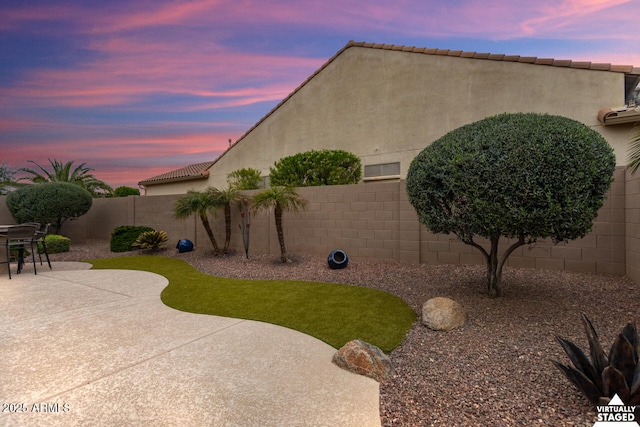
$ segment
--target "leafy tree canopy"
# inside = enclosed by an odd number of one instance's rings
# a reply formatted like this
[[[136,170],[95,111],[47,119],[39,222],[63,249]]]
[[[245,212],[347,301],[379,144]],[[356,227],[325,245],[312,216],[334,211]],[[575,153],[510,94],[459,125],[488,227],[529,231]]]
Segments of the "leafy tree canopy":
[[[88,191],[75,184],[61,182],[48,182],[44,183],[25,186],[7,194],[6,204],[12,216],[17,223],[36,222],[43,224],[51,223],[55,228],[55,234],[61,234],[61,228],[64,222],[72,218],[77,218],[87,213],[92,205],[92,196]]]
[[[124,186],[120,186],[113,191],[113,197],[126,197],[131,195],[135,195],[139,196],[141,192],[137,189],[132,187]]]
[[[278,160],[270,170],[270,181],[273,186],[295,187],[354,184],[360,181],[362,174],[361,160],[353,154],[342,150],[312,150],[307,152],[295,154]]]
[[[251,168],[242,168],[232,172],[227,175],[227,181],[230,189],[241,190],[250,190],[262,188],[262,180],[261,171]]]
[[[423,150],[411,163],[407,177],[407,192],[421,222],[434,233],[453,233],[462,241],[479,249],[487,261],[489,294],[498,295],[502,267],[507,257],[518,246],[535,241],[539,238],[550,238],[556,243],[575,239],[588,233],[610,186],[615,165],[613,150],[600,134],[581,123],[564,117],[529,113],[496,115],[450,132]],[[518,239],[498,261],[497,254],[500,236]],[[487,238],[492,245],[488,251],[475,241],[477,237]]]

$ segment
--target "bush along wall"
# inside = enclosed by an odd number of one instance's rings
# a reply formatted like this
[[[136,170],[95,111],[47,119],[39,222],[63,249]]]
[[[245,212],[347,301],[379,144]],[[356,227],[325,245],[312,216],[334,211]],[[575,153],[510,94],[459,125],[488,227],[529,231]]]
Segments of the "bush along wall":
[[[136,250],[137,248],[133,245],[141,234],[148,231],[155,231],[153,228],[145,226],[121,226],[115,228],[111,234],[110,245],[110,250],[113,252],[124,252]]]
[[[45,242],[48,254],[67,252],[70,250],[70,239],[66,237],[59,235],[50,234],[45,237]],[[45,253],[41,243],[38,243],[38,253]]]

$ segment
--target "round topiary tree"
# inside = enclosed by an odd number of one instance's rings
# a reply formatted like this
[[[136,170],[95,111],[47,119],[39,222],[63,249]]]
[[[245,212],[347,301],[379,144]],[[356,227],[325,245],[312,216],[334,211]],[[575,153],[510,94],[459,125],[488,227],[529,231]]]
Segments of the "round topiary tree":
[[[554,243],[564,242],[585,236],[591,230],[593,221],[603,203],[611,182],[615,164],[613,150],[601,135],[584,124],[564,117],[530,113],[519,113],[494,116],[453,130],[423,150],[411,163],[407,176],[407,193],[421,223],[434,233],[455,234],[461,241],[478,249],[487,261],[487,292],[493,296],[499,296],[502,268],[507,258],[517,247],[544,238],[551,238]],[[504,237],[518,239],[498,258],[499,238]],[[474,240],[478,236],[489,240],[490,248],[486,249]]]
[[[295,154],[278,160],[270,170],[270,184],[274,186],[295,187],[356,184],[360,181],[362,174],[361,160],[355,155],[342,150],[312,150],[307,152]]]
[[[92,205],[92,196],[88,191],[77,185],[65,182],[45,182],[45,183],[29,185],[18,189],[8,194],[6,198],[6,204],[12,216],[17,223],[36,222],[43,224],[51,223],[55,227],[54,234],[61,234],[61,228],[64,222],[71,218],[77,218],[87,213]]]

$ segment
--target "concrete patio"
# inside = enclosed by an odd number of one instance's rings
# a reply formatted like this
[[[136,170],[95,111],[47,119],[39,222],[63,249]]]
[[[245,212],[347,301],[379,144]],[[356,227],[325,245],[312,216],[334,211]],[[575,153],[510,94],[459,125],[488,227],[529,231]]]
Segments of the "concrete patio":
[[[161,304],[160,293],[167,283],[164,277],[145,272],[118,270],[88,270],[89,265],[81,263],[53,263],[53,271],[38,264],[38,274],[34,276],[32,264],[9,280],[5,265],[0,265],[0,399],[3,406],[0,415],[0,425],[9,426],[267,426],[379,426],[379,387],[374,380],[347,372],[330,363],[335,349],[314,338],[290,329],[259,322],[180,312]]]

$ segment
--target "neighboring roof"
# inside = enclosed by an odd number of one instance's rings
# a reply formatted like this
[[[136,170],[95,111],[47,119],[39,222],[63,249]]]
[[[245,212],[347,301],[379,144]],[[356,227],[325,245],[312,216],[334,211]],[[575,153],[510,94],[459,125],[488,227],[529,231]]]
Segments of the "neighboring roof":
[[[168,183],[173,182],[185,181],[201,179],[206,179],[209,175],[208,169],[214,164],[213,160],[212,161],[194,164],[146,179],[137,183],[140,185],[151,185]]]

